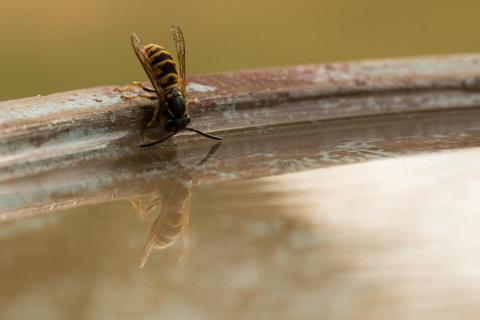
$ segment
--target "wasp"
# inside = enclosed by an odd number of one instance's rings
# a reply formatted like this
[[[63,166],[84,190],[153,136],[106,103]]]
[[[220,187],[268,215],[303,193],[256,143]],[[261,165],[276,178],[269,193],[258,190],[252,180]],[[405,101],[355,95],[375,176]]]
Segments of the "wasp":
[[[171,30],[176,47],[177,57],[179,67],[177,72],[177,65],[172,55],[162,46],[154,44],[143,45],[138,37],[135,33],[131,33],[131,41],[134,51],[145,71],[151,83],[153,88],[149,88],[143,85],[139,82],[133,82],[125,89],[119,91],[124,91],[134,86],[136,86],[149,93],[154,93],[157,95],[150,95],[140,94],[137,96],[151,100],[157,100],[157,104],[152,117],[146,126],[151,128],[160,114],[160,121],[164,130],[169,134],[156,141],[140,145],[142,147],[149,147],[163,142],[172,137],[181,131],[186,130],[191,131],[211,139],[222,140],[220,137],[203,132],[188,126],[191,120],[188,110],[188,102],[186,94],[185,47],[184,37],[180,27],[176,25],[172,25]]]
[[[168,186],[168,191],[162,186],[156,186],[157,191],[148,197],[140,198],[129,200],[139,216],[144,216],[152,212],[158,211],[158,215],[153,223],[149,234],[142,249],[139,259],[139,265],[142,269],[149,258],[153,250],[165,250],[176,242],[181,234],[182,236],[182,252],[179,261],[184,265],[188,259],[190,248],[189,228],[191,195],[191,187],[192,181],[190,177],[186,176],[169,181]]]

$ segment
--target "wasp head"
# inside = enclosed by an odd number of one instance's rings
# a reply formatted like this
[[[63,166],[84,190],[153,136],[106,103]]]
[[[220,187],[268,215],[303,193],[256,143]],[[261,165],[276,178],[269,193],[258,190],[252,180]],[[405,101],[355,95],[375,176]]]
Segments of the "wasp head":
[[[185,115],[179,118],[175,118],[167,119],[165,123],[165,130],[168,132],[178,132],[186,128],[190,122],[191,120],[190,116],[186,113]]]

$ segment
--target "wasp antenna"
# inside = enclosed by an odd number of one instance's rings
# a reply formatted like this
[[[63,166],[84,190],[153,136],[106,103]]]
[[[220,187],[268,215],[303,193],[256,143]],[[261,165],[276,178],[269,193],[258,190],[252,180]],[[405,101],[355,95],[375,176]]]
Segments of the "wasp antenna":
[[[163,142],[174,136],[177,133],[173,133],[161,139],[150,143],[139,145],[139,147],[146,148],[146,147],[150,147]]]
[[[211,139],[218,140],[223,140],[223,138],[218,136],[213,135],[197,130],[196,129],[187,127],[185,130],[188,130],[196,133]]]
[[[215,143],[208,152],[206,156],[199,162],[196,165],[196,167],[200,166],[210,159],[216,152],[221,145],[222,145],[222,141],[218,141],[220,142]]]

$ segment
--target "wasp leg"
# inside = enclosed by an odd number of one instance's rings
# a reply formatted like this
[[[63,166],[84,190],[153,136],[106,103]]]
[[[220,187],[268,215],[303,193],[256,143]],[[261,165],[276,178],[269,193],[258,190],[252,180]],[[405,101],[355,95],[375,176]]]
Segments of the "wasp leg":
[[[156,92],[156,90],[146,87],[139,82],[137,81],[135,81],[122,88],[116,88],[116,91],[121,92],[127,91],[133,88],[134,87],[139,87],[145,91],[147,92],[154,93]]]
[[[141,135],[144,135],[145,131],[149,128],[153,126],[153,125],[157,119],[158,113],[160,111],[160,107],[161,106],[157,105],[149,122],[145,125],[144,126],[141,132]]]
[[[151,100],[155,100],[159,98],[156,96],[152,96],[141,94],[139,94],[135,96],[123,96],[122,94],[121,98],[124,100],[135,100],[137,98],[141,98]]]
[[[137,95],[137,97],[138,97],[150,100],[157,100],[158,98],[158,96],[152,96],[141,94]]]
[[[161,106],[157,105],[154,112],[152,117],[150,121],[147,123],[146,127],[148,128],[150,127],[154,124],[157,117],[158,113],[160,109],[160,107]]]

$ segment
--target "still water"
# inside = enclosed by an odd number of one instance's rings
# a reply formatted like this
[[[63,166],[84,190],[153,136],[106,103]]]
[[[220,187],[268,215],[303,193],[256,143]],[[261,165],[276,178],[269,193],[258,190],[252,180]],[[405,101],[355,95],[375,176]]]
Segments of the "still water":
[[[191,188],[185,180],[178,181],[175,195],[167,198],[167,212],[162,212],[160,202],[166,196],[160,190],[134,199],[113,202],[77,208],[0,225],[1,301],[0,318],[6,319],[73,319],[157,319],[163,317],[173,319],[250,319],[254,318],[305,319],[402,319],[411,314],[421,314],[423,318],[447,319],[458,314],[480,314],[472,298],[480,294],[478,250],[480,243],[476,229],[477,195],[480,172],[476,164],[480,150],[473,148],[450,152],[381,160],[302,172],[275,177]],[[450,163],[463,162],[462,166],[452,168]],[[184,244],[183,231],[189,240]]]

